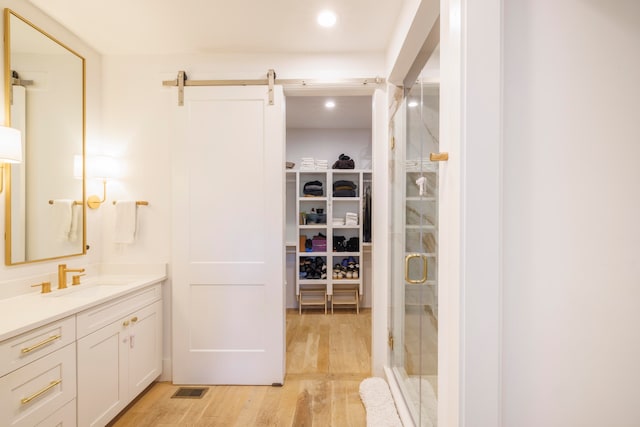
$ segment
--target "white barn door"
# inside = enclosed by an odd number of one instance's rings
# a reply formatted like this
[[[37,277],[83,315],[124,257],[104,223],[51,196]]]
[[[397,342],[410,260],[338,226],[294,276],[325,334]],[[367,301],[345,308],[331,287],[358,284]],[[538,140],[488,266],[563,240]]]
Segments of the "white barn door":
[[[172,301],[173,379],[175,384],[240,384],[267,385],[283,382],[285,361],[284,262],[284,137],[285,122],[283,87],[275,86],[274,105],[269,105],[267,86],[245,87],[202,87],[186,89],[184,107],[176,107],[178,126],[173,148],[173,196]]]

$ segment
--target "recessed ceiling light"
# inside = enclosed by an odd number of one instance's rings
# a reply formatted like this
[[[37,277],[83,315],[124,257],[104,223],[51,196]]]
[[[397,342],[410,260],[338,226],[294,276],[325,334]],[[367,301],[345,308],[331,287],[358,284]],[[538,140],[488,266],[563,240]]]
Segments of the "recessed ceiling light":
[[[337,20],[337,16],[334,12],[327,10],[323,10],[325,11],[320,12],[317,18],[317,21],[320,26],[326,27],[330,27],[334,26]]]
[[[333,109],[335,106],[335,102],[331,100],[329,100],[325,102],[325,107],[328,109]]]
[[[418,106],[418,102],[416,101],[409,101],[407,105],[408,105],[408,107],[412,108]]]

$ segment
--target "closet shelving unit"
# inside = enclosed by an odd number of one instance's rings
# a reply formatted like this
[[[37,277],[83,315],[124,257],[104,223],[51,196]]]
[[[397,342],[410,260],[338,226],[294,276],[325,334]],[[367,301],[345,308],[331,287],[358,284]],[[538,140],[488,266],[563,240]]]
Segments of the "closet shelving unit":
[[[296,250],[296,295],[301,313],[302,306],[316,306],[324,308],[325,314],[330,305],[332,313],[337,306],[354,307],[358,313],[363,293],[363,269],[361,263],[363,259],[363,247],[371,243],[363,242],[364,198],[364,189],[371,184],[371,171],[354,169],[307,170],[287,170],[288,181],[295,179],[297,235]],[[333,184],[337,181],[352,181],[356,186],[356,197],[334,197]],[[357,238],[359,243],[356,250],[334,251],[334,244],[338,236],[344,237],[345,242],[352,238]],[[358,269],[350,268],[351,273],[357,270],[357,277],[334,278],[334,266],[346,264],[349,271],[349,261]],[[305,246],[305,242],[320,234],[326,237],[326,250],[308,250]],[[314,196],[305,195],[303,190],[306,183],[316,181],[322,182],[323,194]],[[324,263],[326,269],[323,275],[313,274],[309,277],[304,277],[305,265],[313,264],[317,267],[319,263]],[[357,223],[350,225],[334,224],[334,218],[346,219],[347,213],[357,213]],[[316,215],[319,210],[326,216],[315,221],[307,215],[313,211]]]

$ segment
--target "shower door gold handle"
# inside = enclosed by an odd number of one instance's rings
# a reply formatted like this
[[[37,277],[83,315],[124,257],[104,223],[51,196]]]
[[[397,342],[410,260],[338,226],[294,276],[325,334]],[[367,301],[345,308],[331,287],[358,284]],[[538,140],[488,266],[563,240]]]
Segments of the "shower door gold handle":
[[[414,253],[413,254],[409,254],[405,256],[405,282],[412,284],[422,284],[426,282],[427,278],[428,269],[426,256],[424,254]],[[422,261],[422,277],[419,279],[411,279],[409,273],[409,264],[411,259],[419,257]]]
[[[440,153],[430,153],[430,161],[438,162],[439,161],[448,161],[449,155],[449,153],[447,152],[442,152]]]

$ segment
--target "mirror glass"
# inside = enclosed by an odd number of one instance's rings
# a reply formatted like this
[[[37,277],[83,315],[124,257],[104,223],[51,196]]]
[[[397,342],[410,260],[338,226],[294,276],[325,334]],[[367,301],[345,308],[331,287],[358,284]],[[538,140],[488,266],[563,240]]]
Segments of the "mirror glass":
[[[5,167],[6,232],[5,263],[11,265],[84,254],[86,250],[86,237],[84,193],[84,133],[85,59],[10,9],[4,10],[5,49],[5,99],[6,123],[22,131],[23,162]],[[79,155],[81,167],[74,170],[74,157]]]

